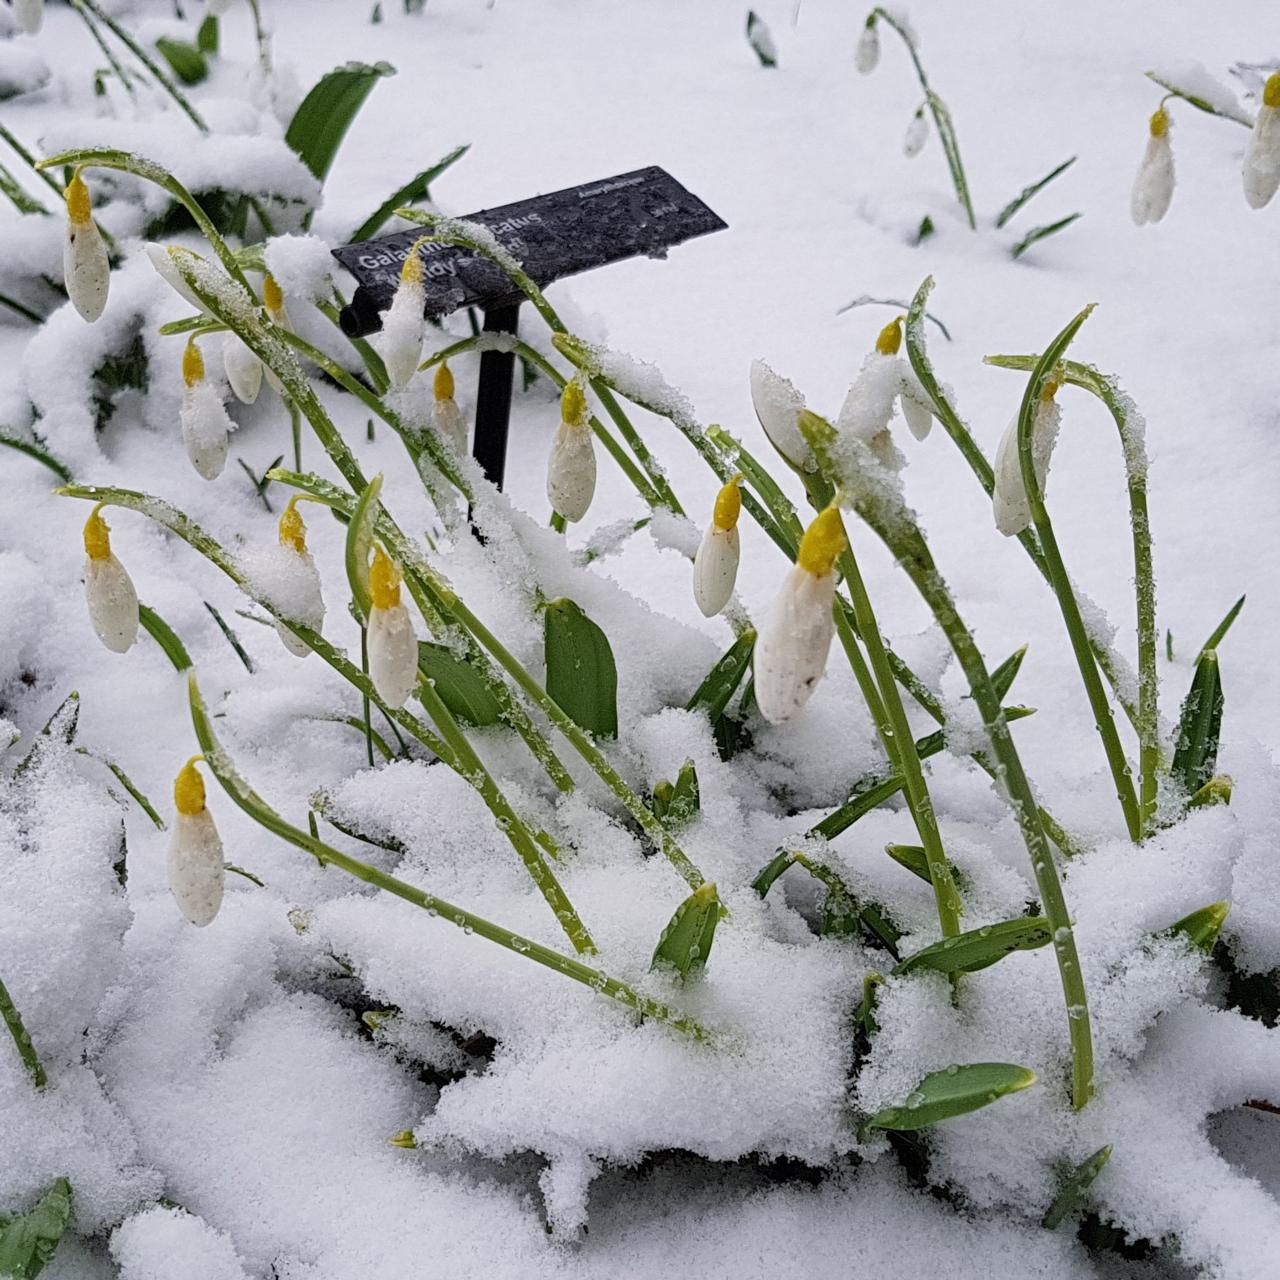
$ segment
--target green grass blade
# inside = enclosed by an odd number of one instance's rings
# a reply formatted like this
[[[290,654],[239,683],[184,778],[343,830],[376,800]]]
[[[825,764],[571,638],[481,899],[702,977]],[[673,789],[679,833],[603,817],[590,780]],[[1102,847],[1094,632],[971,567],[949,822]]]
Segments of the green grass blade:
[[[205,608],[210,613],[222,634],[234,651],[249,674],[255,673],[255,666],[250,656],[244,648],[235,632],[225,620],[217,609],[209,601],[203,601]]]
[[[980,1109],[1011,1093],[1025,1089],[1036,1082],[1036,1075],[1027,1068],[1007,1063],[991,1062],[954,1066],[926,1075],[901,1104],[880,1110],[861,1126],[864,1132],[878,1130],[911,1131]]]
[[[1109,1144],[1096,1151],[1070,1173],[1064,1181],[1057,1195],[1042,1218],[1042,1227],[1051,1230],[1055,1229],[1078,1208],[1089,1188],[1109,1160],[1113,1147]]]
[[[775,883],[795,863],[795,853],[791,850],[783,850],[778,852],[751,882],[751,887],[762,898],[766,897]]]
[[[561,598],[548,603],[544,612],[544,648],[547,672],[546,691],[561,709],[583,729],[599,737],[615,738],[618,730],[616,697],[617,683],[616,665],[606,634],[572,600]]]
[[[70,1220],[72,1209],[72,1190],[67,1178],[58,1178],[28,1213],[0,1217],[0,1275],[13,1280],[34,1280],[52,1258]]]
[[[380,78],[395,74],[395,68],[384,62],[369,64],[351,62],[326,74],[309,92],[293,116],[285,135],[285,141],[321,183],[325,179],[346,133],[365,100]]]
[[[1247,597],[1243,594],[1233,605],[1202,647],[1200,651],[1201,655],[1208,651],[1217,649],[1225,637],[1244,606]]]
[[[350,241],[355,242],[366,240],[374,236],[392,216],[397,208],[430,199],[430,185],[470,150],[470,144],[464,144],[457,147],[435,164],[417,174],[389,197],[351,234]]]
[[[1231,902],[1223,900],[1212,904],[1193,912],[1174,923],[1164,932],[1172,936],[1181,935],[1194,948],[1206,953],[1212,952],[1231,907]]]
[[[1215,770],[1224,704],[1224,699],[1216,651],[1209,649],[1202,653],[1197,662],[1189,692],[1183,704],[1175,741],[1176,745],[1171,770],[1173,776],[1181,781],[1189,794],[1194,794],[1210,780]]]
[[[1013,258],[1018,259],[1035,244],[1065,229],[1081,217],[1082,213],[1076,212],[1050,224],[1039,226],[1028,232],[1014,247],[1011,252]]]
[[[925,970],[949,974],[975,972],[988,967],[1016,951],[1032,950],[1048,945],[1052,938],[1052,930],[1046,917],[1036,916],[1004,921],[943,939],[907,957],[894,970],[895,975]]]
[[[1073,156],[1057,166],[1042,178],[1026,187],[1003,208],[996,219],[996,228],[1003,228],[1032,198],[1073,165],[1078,157]]]
[[[721,912],[721,905],[715,884],[708,882],[696,889],[678,908],[662,933],[652,959],[651,970],[666,969],[673,972],[680,981],[686,981],[700,973],[707,963]]]
[[[430,681],[449,711],[458,719],[476,727],[491,726],[501,720],[502,710],[487,681],[469,663],[446,646],[422,640],[419,644],[419,669],[426,680]]]

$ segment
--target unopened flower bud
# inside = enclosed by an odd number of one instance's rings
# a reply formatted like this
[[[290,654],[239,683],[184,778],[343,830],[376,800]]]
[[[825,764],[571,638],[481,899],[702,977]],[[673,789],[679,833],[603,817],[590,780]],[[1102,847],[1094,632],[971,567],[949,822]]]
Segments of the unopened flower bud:
[[[737,526],[741,507],[740,476],[736,476],[721,488],[715,502],[712,521],[702,539],[694,560],[693,576],[695,601],[704,616],[711,617],[721,612],[731,599],[736,581],[740,558],[739,535]]]
[[[547,495],[553,510],[565,520],[571,522],[579,521],[585,516],[594,495],[596,480],[596,462],[591,431],[587,420],[585,392],[575,379],[565,386],[562,396],[562,420],[553,440],[547,471]]]
[[[403,705],[418,683],[418,642],[408,610],[401,601],[400,573],[382,548],[377,546],[370,570],[369,583],[371,602],[367,628],[369,674],[379,698],[394,710]]]
[[[306,527],[298,507],[299,497],[290,499],[278,522],[278,540],[288,565],[286,594],[289,605],[289,617],[317,633],[322,629],[325,611],[319,571],[306,545]],[[276,630],[286,648],[295,656],[306,657],[311,651],[310,647],[282,621],[276,621]]]
[[[468,439],[466,421],[454,397],[454,378],[446,360],[438,367],[434,381],[434,397],[433,422],[437,430],[458,457],[466,457]]]
[[[206,807],[204,782],[195,766],[198,756],[187,762],[177,776],[174,786],[175,816],[169,849],[167,866],[170,889],[182,914],[191,924],[202,927],[211,923],[218,913],[223,899],[225,874],[223,845],[212,817]]]
[[[389,308],[383,313],[382,327],[377,337],[377,346],[386,367],[391,390],[402,390],[413,377],[422,359],[422,349],[425,332],[425,300],[423,264],[418,243],[414,243],[402,265],[399,282]]]
[[[1245,154],[1243,169],[1243,179],[1246,198],[1252,208],[1260,208],[1269,203],[1280,187],[1280,70],[1271,74],[1265,83],[1261,104]]]
[[[1150,119],[1150,132],[1145,153],[1134,182],[1131,198],[1131,214],[1136,226],[1159,222],[1166,214],[1171,202],[1175,184],[1174,162],[1169,133],[1171,118],[1162,104]]]
[[[124,653],[135,643],[139,624],[139,605],[136,591],[129,575],[111,550],[108,526],[102,516],[100,503],[91,513],[84,527],[86,599],[92,625],[101,642],[113,652]]]
[[[875,15],[871,14],[866,21],[856,47],[855,56],[855,67],[861,74],[868,74],[875,70],[880,57],[880,47]]]
[[[199,474],[207,480],[212,480],[222,473],[227,458],[230,432],[235,428],[216,389],[206,380],[204,361],[196,341],[193,337],[188,342],[183,358],[184,391],[180,415],[181,426],[188,457]]]
[[[246,404],[254,404],[259,393],[263,376],[263,366],[261,360],[233,333],[229,332],[224,336],[223,349],[224,370],[229,384],[237,399]]]
[[[916,111],[910,122],[904,138],[903,147],[904,155],[909,158],[913,158],[920,153],[929,135],[928,126],[923,107]]]
[[[816,465],[811,451],[798,425],[798,415],[805,406],[802,396],[789,381],[777,374],[761,359],[752,362],[750,373],[750,387],[754,410],[760,424],[771,444],[786,461],[799,470],[812,471]]]
[[[106,245],[92,216],[89,189],[77,170],[65,191],[68,217],[64,242],[64,282],[69,298],[80,315],[88,322],[96,321],[103,314],[108,297],[110,266]]]
[[[994,469],[993,510],[997,528],[1004,536],[1014,536],[1031,527],[1033,520],[1030,502],[1023,479],[1018,440],[1019,415],[1015,415],[1005,432],[998,449]],[[1053,449],[1060,425],[1060,410],[1055,398],[1058,385],[1055,380],[1047,383],[1035,411],[1031,440],[1031,456],[1038,488],[1043,496]]]

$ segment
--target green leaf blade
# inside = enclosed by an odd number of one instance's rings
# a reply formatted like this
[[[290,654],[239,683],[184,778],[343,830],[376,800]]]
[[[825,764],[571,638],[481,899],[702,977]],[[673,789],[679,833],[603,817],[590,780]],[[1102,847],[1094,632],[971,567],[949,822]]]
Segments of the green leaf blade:
[[[898,975],[925,970],[947,974],[976,972],[997,962],[1013,952],[1037,949],[1046,945],[1052,940],[1052,930],[1048,921],[1043,915],[1004,921],[943,939],[907,957],[893,971]]]
[[[0,1276],[17,1280],[34,1280],[52,1258],[69,1222],[72,1206],[72,1190],[67,1178],[58,1178],[29,1212],[0,1218]]]
[[[430,185],[469,151],[471,144],[464,144],[455,148],[437,163],[418,173],[383,202],[349,237],[352,242],[363,241],[373,237],[393,215],[397,208],[430,198]]]
[[[179,80],[184,84],[189,86],[201,83],[207,78],[208,72],[207,62],[201,48],[187,42],[165,37],[161,37],[155,41],[156,50],[164,57]]]
[[[350,62],[329,72],[312,88],[296,111],[286,132],[285,141],[320,182],[324,181],[349,127],[379,78],[395,74],[395,68],[384,62],[373,64]]]
[[[1210,904],[1189,914],[1176,922],[1166,931],[1168,936],[1181,936],[1190,946],[1207,954],[1212,952],[1231,907],[1231,903],[1225,900]]]
[[[1042,178],[1026,187],[1001,210],[996,220],[996,228],[1003,228],[1031,199],[1072,166],[1078,157],[1073,156],[1057,166]]]
[[[546,690],[553,700],[582,728],[599,737],[616,739],[618,730],[617,711],[617,671],[611,647],[603,630],[572,600],[561,598],[547,603],[544,616],[544,647],[547,671]]]
[[[1056,1229],[1079,1205],[1088,1189],[1107,1163],[1113,1150],[1109,1143],[1092,1154],[1067,1176],[1058,1194],[1047,1210],[1042,1220],[1042,1227],[1051,1230]]]
[[[721,911],[721,905],[716,886],[708,882],[696,889],[677,909],[661,936],[651,963],[651,970],[669,969],[682,982],[698,975],[706,965],[712,946]]]
[[[1216,651],[1208,648],[1199,656],[1188,694],[1183,703],[1176,738],[1172,769],[1173,776],[1182,782],[1188,793],[1194,795],[1213,777],[1215,771],[1224,705],[1224,699]]]
[[[501,720],[501,708],[484,677],[464,659],[444,645],[424,641],[419,643],[419,668],[425,679],[431,683],[450,712],[458,719],[477,727],[491,726]]]
[[[1036,1074],[1027,1068],[1010,1063],[984,1062],[951,1067],[926,1075],[901,1104],[880,1110],[862,1125],[864,1132],[879,1130],[909,1131],[916,1130],[980,1109],[1007,1095],[1027,1088],[1036,1082]]]
[[[686,705],[686,709],[691,711],[704,710],[713,723],[723,714],[749,668],[756,638],[755,628],[746,628],[712,668]]]

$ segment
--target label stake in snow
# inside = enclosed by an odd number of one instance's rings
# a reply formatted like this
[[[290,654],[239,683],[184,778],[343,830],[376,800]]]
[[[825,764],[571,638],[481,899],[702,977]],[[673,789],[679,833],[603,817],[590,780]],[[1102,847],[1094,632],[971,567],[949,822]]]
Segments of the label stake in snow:
[[[665,257],[670,246],[726,228],[727,223],[659,167],[651,167],[467,215],[465,220],[487,227],[540,287],[571,275],[636,256]],[[485,311],[485,331],[515,333],[521,294],[498,265],[466,248],[442,244],[422,245],[427,317],[436,320],[462,307],[475,306]],[[381,312],[391,305],[403,262],[423,230],[416,228],[333,250],[334,256],[357,281],[356,293],[341,315],[342,328],[350,337],[366,336],[381,327]],[[501,487],[504,471],[514,357],[508,352],[486,351],[481,356],[473,453],[489,479]]]

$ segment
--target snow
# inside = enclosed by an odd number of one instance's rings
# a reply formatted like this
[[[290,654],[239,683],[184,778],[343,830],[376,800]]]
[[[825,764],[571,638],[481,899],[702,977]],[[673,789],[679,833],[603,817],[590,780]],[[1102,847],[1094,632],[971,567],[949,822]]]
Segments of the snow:
[[[264,349],[313,389],[422,560],[540,681],[545,601],[570,597],[606,632],[617,665],[619,736],[594,745],[640,798],[694,762],[701,807],[673,836],[726,904],[704,976],[683,985],[649,968],[655,943],[690,890],[615,794],[539,710],[531,713],[575,785],[562,792],[508,727],[462,728],[516,814],[559,851],[548,863],[597,942],[584,962],[701,1024],[705,1041],[685,1035],[279,841],[209,782],[208,802],[234,873],[217,920],[200,930],[181,919],[165,879],[167,841],[101,762],[117,762],[170,825],[173,774],[195,751],[184,683],[148,635],[120,656],[97,644],[83,602],[85,504],[49,492],[59,480],[32,458],[0,448],[0,747],[0,847],[0,973],[50,1079],[40,1091],[0,1031],[0,1215],[26,1208],[60,1175],[73,1183],[76,1209],[50,1280],[149,1280],[181,1270],[198,1280],[344,1280],[421,1271],[556,1280],[667,1275],[756,1276],[1268,1280],[1280,1239],[1274,1115],[1245,1104],[1280,1100],[1280,1032],[1231,1008],[1279,970],[1276,589],[1260,552],[1278,541],[1273,218],[1240,200],[1241,131],[1174,102],[1180,182],[1166,219],[1136,232],[1127,197],[1157,91],[1145,69],[1240,112],[1210,68],[1261,56],[1262,0],[1210,17],[1182,0],[1161,21],[1095,0],[1067,11],[998,0],[978,13],[920,0],[909,15],[932,82],[953,113],[981,224],[973,235],[954,205],[940,147],[907,161],[897,144],[920,90],[888,24],[874,76],[852,68],[864,12],[814,3],[764,5],[780,66],[762,70],[729,1],[573,11],[551,0],[516,6],[435,0],[419,14],[320,0],[265,5],[275,72],[263,74],[247,5],[226,5],[209,81],[188,91],[211,130],[199,132],[153,84],[92,96],[101,55],[68,5],[50,5],[40,35],[13,39],[0,5],[0,77],[47,63],[51,80],[5,101],[4,125],[35,151],[118,145],[169,167],[189,188],[273,195],[264,252],[300,334],[358,375],[361,358],[313,304],[352,290],[328,252],[415,171],[464,140],[473,151],[432,186],[432,208],[453,215],[657,162],[724,216],[730,230],[548,287],[549,298],[618,397],[687,514],[648,509],[602,447],[595,501],[566,536],[549,530],[545,480],[559,393],[542,377],[514,397],[505,493],[462,464],[476,501],[427,495],[393,430],[269,335]],[[244,590],[149,514],[111,508],[112,550],[189,651],[220,742],[267,805],[347,855],[567,956],[565,933],[476,786],[374,711],[371,724],[398,758],[367,760],[361,696],[319,658],[293,659],[261,610],[318,626],[357,665],[362,637],[346,607],[345,526],[316,504],[303,506],[314,569],[277,543],[285,486],[249,480],[294,462],[289,417],[276,392],[228,405],[231,456],[214,482],[193,472],[180,435],[182,338],[156,332],[191,309],[154,271],[142,246],[169,197],[137,175],[89,169],[95,216],[120,249],[104,316],[89,326],[58,296],[63,220],[57,196],[0,143],[2,162],[55,216],[0,211],[0,293],[48,317],[38,326],[0,309],[0,431],[43,446],[82,482],[139,489],[186,513],[225,547]],[[790,567],[744,510],[737,601],[729,618],[701,618],[689,565],[722,480],[696,454],[716,422],[760,458],[806,520],[804,487],[766,441],[755,408],[789,431],[806,403],[835,423],[847,495],[910,504],[989,666],[1030,643],[1009,702],[1037,708],[1010,728],[1040,801],[1076,838],[1080,853],[1058,860],[1089,996],[1097,1093],[1081,1112],[1070,1109],[1068,1019],[1052,948],[1017,953],[952,985],[938,974],[893,975],[894,957],[865,937],[818,936],[824,886],[797,864],[761,900],[749,885],[780,848],[798,850],[894,921],[904,956],[939,939],[932,889],[883,852],[919,838],[900,794],[830,841],[805,833],[889,765],[839,645],[806,708],[778,728],[744,712],[748,743],[724,760],[708,716],[685,705],[742,626],[763,620]],[[1124,411],[1127,470],[1148,480],[1159,592],[1162,733],[1167,743],[1203,637],[1246,588],[1249,602],[1220,651],[1227,704],[1218,763],[1235,794],[1129,844],[1055,601],[1019,546],[993,530],[990,502],[943,431],[908,440],[895,401],[917,387],[904,356],[867,355],[894,308],[836,309],[851,296],[908,299],[928,272],[953,342],[927,329],[936,376],[989,459],[1025,383],[980,358],[1037,351],[1090,299],[1101,305],[1068,354],[1103,371]],[[883,632],[944,705],[947,747],[924,766],[969,931],[1038,909],[1035,881],[1003,787],[971,762],[984,732],[940,629],[893,558],[850,511],[845,518]],[[1092,396],[1063,392],[1048,504],[1091,638],[1117,651],[1124,697],[1135,700],[1132,543],[1112,420]],[[915,1165],[883,1136],[858,1137],[859,1115],[903,1101],[932,1069],[1003,1060],[1033,1069],[1035,1086],[926,1131]],[[376,85],[321,186],[282,140],[293,105],[335,63],[389,58],[401,73]],[[1105,1221],[1158,1250],[1145,1264],[1037,1225],[1064,1172],[1107,1143],[1115,1150],[1085,1201]],[[1011,194],[1073,152],[1082,157],[1007,234],[1081,208],[1085,218],[1014,262],[990,221]],[[200,286],[240,323],[260,314],[199,237],[181,232]],[[1166,933],[1174,920],[1222,900],[1231,972]],[[111,7],[140,36],[194,31],[159,0]],[[480,352],[512,347],[495,333],[450,362],[470,421]],[[429,378],[387,399],[413,431],[430,421]],[[868,973],[879,973],[874,1037],[860,1046],[853,1021]],[[110,386],[110,364],[136,344],[146,360],[146,386]],[[522,307],[521,338],[570,375],[534,308]],[[80,695],[74,743],[40,729],[73,689]],[[305,424],[299,469],[342,480]],[[465,312],[427,330],[427,352],[471,336]],[[218,337],[203,341],[213,397],[223,394]],[[212,621],[206,601],[236,630],[252,674]],[[572,51],[572,75],[546,76],[546,50]],[[449,621],[430,637],[465,655],[465,634]],[[985,78],[973,51],[1008,73]],[[915,734],[937,726],[911,706]]]

